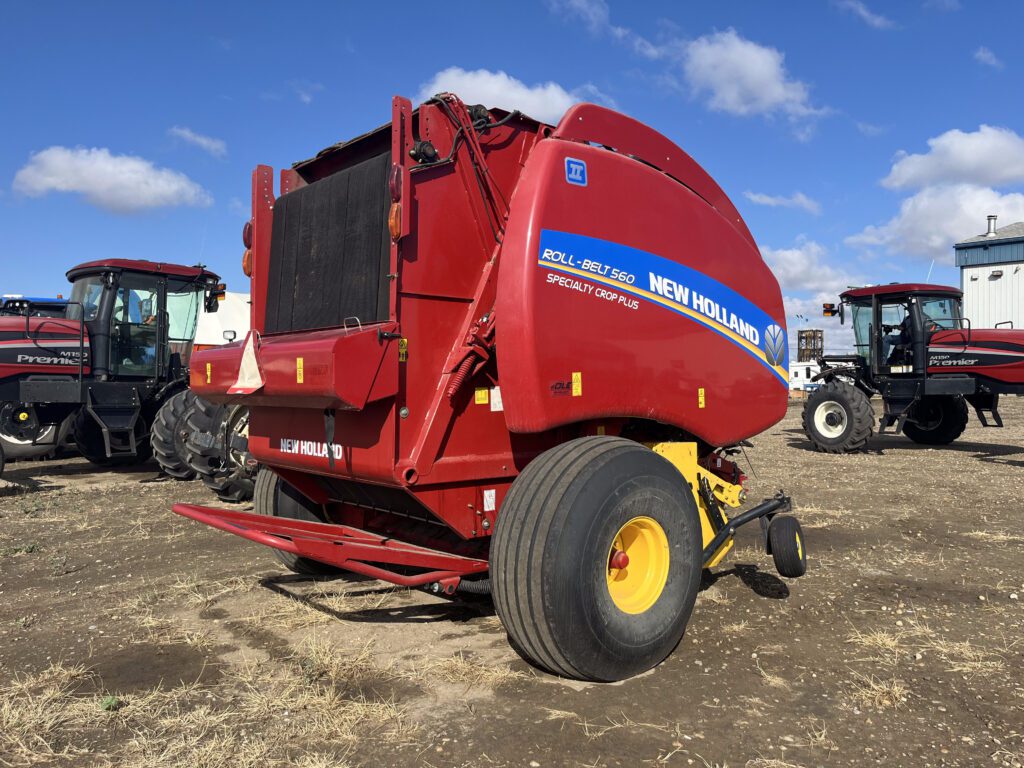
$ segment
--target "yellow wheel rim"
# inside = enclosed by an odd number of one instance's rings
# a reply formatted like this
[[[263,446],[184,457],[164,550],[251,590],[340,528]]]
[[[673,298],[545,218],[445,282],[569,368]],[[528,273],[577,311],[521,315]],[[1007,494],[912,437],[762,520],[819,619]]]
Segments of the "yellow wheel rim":
[[[619,529],[609,550],[607,565],[607,585],[612,600],[619,609],[628,614],[640,614],[649,609],[659,598],[666,584],[669,572],[670,554],[668,539],[662,526],[652,518],[643,516],[631,519]]]

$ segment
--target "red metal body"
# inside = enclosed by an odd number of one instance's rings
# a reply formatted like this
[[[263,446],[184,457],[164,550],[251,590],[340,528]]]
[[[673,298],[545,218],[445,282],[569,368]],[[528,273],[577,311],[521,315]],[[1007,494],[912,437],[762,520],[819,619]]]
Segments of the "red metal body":
[[[962,291],[955,287],[933,284],[915,283],[909,284],[891,283],[850,289],[841,294],[840,298],[844,300],[853,300],[877,296],[881,297],[893,295],[922,294],[933,296],[943,296],[948,295],[962,298]]]
[[[281,196],[323,180],[365,156],[369,146],[391,146],[391,201],[400,207],[391,236],[387,320],[303,331],[267,334],[268,286],[281,277],[273,259],[273,170],[260,165],[253,174],[252,257],[253,335],[241,343],[199,353],[193,359],[191,387],[206,399],[250,405],[249,449],[255,457],[323,508],[342,543],[358,528],[368,549],[344,557],[344,567],[365,572],[366,563],[390,563],[392,542],[372,544],[373,536],[395,536],[411,544],[400,564],[440,571],[419,549],[442,550],[470,560],[452,571],[478,573],[502,499],[518,473],[541,451],[587,433],[698,440],[706,451],[753,436],[783,417],[787,401],[786,332],[781,292],[738,213],[721,189],[685,152],[646,125],[596,105],[576,105],[555,127],[493,109],[486,130],[478,130],[463,104],[450,95],[414,109],[406,99],[394,98],[391,124],[351,142],[337,145],[281,173]],[[177,504],[174,511],[275,547],[296,531],[292,521],[244,518],[245,534],[228,515]],[[245,354],[254,355],[262,380],[247,394],[231,394]],[[409,152],[427,140],[447,162],[416,164]]]

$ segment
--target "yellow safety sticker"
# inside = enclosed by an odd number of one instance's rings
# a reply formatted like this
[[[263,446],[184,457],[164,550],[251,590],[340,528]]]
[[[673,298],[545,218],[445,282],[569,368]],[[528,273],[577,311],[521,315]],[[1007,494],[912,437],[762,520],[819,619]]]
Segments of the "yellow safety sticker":
[[[399,362],[406,362],[408,358],[408,339],[403,337],[398,340],[398,358]]]
[[[474,400],[476,405],[484,405],[489,403],[489,388],[476,388]]]
[[[705,409],[705,389],[702,387],[698,389],[698,409]]]
[[[296,382],[300,384],[304,383],[304,357],[296,357]]]
[[[207,385],[211,383],[212,369],[212,365],[208,362],[205,367],[206,381]]]
[[[571,379],[571,393],[573,397],[578,397],[582,395],[582,372],[572,372]]]
[[[602,436],[606,435],[606,427],[602,425],[601,425],[597,427],[596,435],[597,434],[598,436]]]

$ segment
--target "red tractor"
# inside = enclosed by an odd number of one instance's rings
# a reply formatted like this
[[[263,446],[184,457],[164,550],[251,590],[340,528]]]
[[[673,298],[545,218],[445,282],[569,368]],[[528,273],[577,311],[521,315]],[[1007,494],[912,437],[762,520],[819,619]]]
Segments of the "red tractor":
[[[575,105],[555,127],[514,112],[468,105],[444,93],[416,108],[396,96],[390,123],[282,171],[276,198],[272,168],[260,165],[252,176],[252,218],[243,231],[245,271],[251,275],[252,329],[244,342],[199,352],[190,367],[192,390],[213,402],[250,407],[249,449],[259,464],[252,514],[177,503],[173,511],[273,548],[287,566],[300,573],[347,571],[444,594],[489,593],[517,651],[536,665],[567,677],[606,681],[632,676],[662,661],[681,641],[704,569],[715,566],[731,548],[736,528],[757,519],[780,573],[799,577],[806,568],[806,545],[783,493],[730,518],[746,497],[732,447],[781,420],[787,408],[787,350],[781,290],[733,204],[701,167],[666,137],[621,114],[590,104]]]
[[[832,453],[845,453],[865,449],[874,431],[875,418],[870,399],[879,394],[884,406],[878,433],[901,433],[918,443],[945,446],[963,434],[971,406],[984,427],[1002,427],[998,406],[1000,394],[1024,395],[1024,331],[1009,328],[973,329],[961,311],[961,290],[952,287],[922,284],[890,284],[848,290],[840,296],[840,305],[825,304],[825,316],[838,316],[843,323],[849,307],[854,328],[856,353],[852,355],[827,355],[820,359],[821,371],[814,379],[822,384],[805,401],[802,426],[817,450]]]
[[[200,304],[214,312],[223,289],[217,275],[205,269],[145,261],[115,259],[83,263],[66,273],[73,287],[62,317],[45,317],[28,307],[22,316],[0,316],[0,435],[17,442],[36,444],[61,434],[61,426],[70,422],[78,449],[91,462],[101,464],[145,461],[152,455],[150,429],[162,405],[187,387],[188,367]]]

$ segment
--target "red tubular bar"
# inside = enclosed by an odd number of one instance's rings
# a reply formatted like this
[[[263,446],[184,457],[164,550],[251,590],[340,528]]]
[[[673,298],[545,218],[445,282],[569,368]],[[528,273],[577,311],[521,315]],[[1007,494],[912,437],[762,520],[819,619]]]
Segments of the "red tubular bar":
[[[175,513],[266,546],[325,563],[373,578],[384,580],[402,586],[411,587],[485,572],[488,567],[487,561],[443,553],[342,525],[309,522],[179,503],[172,506]],[[365,561],[430,569],[426,573],[406,575],[373,565]]]

